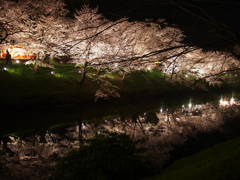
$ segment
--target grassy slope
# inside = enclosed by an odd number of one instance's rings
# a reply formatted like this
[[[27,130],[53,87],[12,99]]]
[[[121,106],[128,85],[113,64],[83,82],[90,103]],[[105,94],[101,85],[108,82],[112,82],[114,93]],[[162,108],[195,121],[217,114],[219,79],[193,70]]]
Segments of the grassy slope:
[[[106,102],[100,100],[98,104],[94,102],[94,94],[98,88],[98,84],[88,77],[84,85],[80,85],[79,82],[81,75],[78,73],[79,69],[70,64],[61,64],[55,65],[55,69],[45,68],[39,68],[37,73],[35,73],[32,66],[27,66],[23,64],[14,64],[6,71],[2,68],[6,66],[4,62],[0,62],[0,112],[5,115],[1,119],[8,119],[8,121],[1,121],[1,134],[5,134],[14,132],[18,129],[31,129],[37,127],[49,126],[55,123],[54,117],[57,117],[57,121],[63,117],[64,117],[65,111],[52,114],[53,108],[57,107],[67,111],[73,109],[72,105],[81,106],[81,110],[86,114],[99,113],[99,111],[109,115],[117,109],[128,106],[129,99],[133,98],[137,101],[141,100],[141,102],[136,105],[142,105],[144,108],[149,107],[155,103],[153,103],[146,105],[142,100],[158,93],[165,91],[172,90],[172,86],[167,81],[163,82],[160,70],[136,72],[128,75],[124,81],[121,80],[122,76],[117,73],[106,72],[109,81],[110,81],[119,88],[118,90],[121,96],[122,97],[113,102],[112,101]],[[41,121],[43,114],[37,107],[44,108],[44,112],[46,112],[48,119],[45,123]],[[73,119],[80,116],[81,111],[75,109],[71,114],[74,115]],[[105,104],[110,104],[111,108],[105,108]],[[93,71],[91,69],[87,75],[92,75]],[[124,113],[128,111],[131,108],[125,108]],[[20,122],[19,117],[24,117]],[[49,73],[54,70],[54,74]],[[184,87],[179,87],[176,91]],[[29,110],[34,111],[29,114]],[[103,109],[99,109],[99,105]],[[35,122],[31,120],[35,118]],[[12,114],[12,109],[15,112]],[[27,128],[25,124],[29,125]],[[87,112],[91,109],[90,113]]]
[[[94,102],[94,95],[99,86],[97,83],[90,78],[86,79],[85,84],[81,86],[78,82],[81,75],[77,72],[80,70],[71,65],[67,64],[61,65],[56,65],[54,70],[47,68],[39,68],[37,73],[34,72],[32,67],[21,64],[14,64],[6,71],[2,70],[6,63],[1,62],[0,65],[0,108],[7,106],[12,107],[33,106],[47,106],[53,104],[62,104]],[[154,70],[152,71],[142,71],[134,72],[126,77],[123,82],[121,79],[123,77],[117,73],[107,73],[108,80],[109,80],[119,88],[117,90],[123,98],[129,98],[130,97],[135,98],[158,94],[162,92],[179,91],[187,87],[179,85],[173,87],[170,83],[164,81],[163,76],[160,70]],[[54,71],[54,75],[49,72]]]
[[[206,149],[195,155],[192,155],[182,159],[175,162],[168,168],[164,170],[158,175],[151,177],[145,178],[145,180],[194,180],[239,180],[240,178],[240,137],[234,139],[214,146],[214,147]]]
[[[96,76],[96,71],[89,67],[88,75],[90,75],[85,81],[84,86],[78,83],[81,77],[79,73],[80,68],[76,68],[73,64],[55,64],[55,69],[45,68],[39,68],[37,73],[35,73],[32,66],[27,66],[23,64],[14,64],[5,71],[2,69],[6,66],[4,62],[0,62],[0,109],[5,107],[10,108],[17,107],[15,108],[24,107],[45,107],[59,105],[80,104],[84,104],[89,102],[94,103],[94,95],[100,84],[93,80],[90,76]],[[149,71],[135,71],[127,75],[123,81],[122,78],[124,76],[116,72],[108,72],[106,68],[106,72],[101,72],[107,76],[107,80],[117,87],[117,90],[120,94],[123,100],[147,98],[150,97],[160,96],[183,95],[192,91],[184,85],[180,83],[171,84],[165,80],[165,74],[163,74],[161,70],[156,69]],[[52,70],[55,74],[50,74]]]
[[[85,102],[85,98],[89,98],[93,96],[93,92],[87,92],[86,88],[80,86],[77,80],[80,76],[72,66],[65,66],[62,68],[54,69],[55,73],[53,76],[51,73],[52,69],[46,68],[39,68],[38,73],[34,72],[31,66],[19,65],[14,65],[9,67],[7,71],[2,71],[4,64],[0,64],[0,96],[1,102],[0,107],[4,105],[19,106],[30,105],[37,105],[46,102],[50,104],[53,103],[67,103],[71,101],[74,102],[77,98],[81,98]],[[65,71],[63,72],[58,72],[58,70]]]

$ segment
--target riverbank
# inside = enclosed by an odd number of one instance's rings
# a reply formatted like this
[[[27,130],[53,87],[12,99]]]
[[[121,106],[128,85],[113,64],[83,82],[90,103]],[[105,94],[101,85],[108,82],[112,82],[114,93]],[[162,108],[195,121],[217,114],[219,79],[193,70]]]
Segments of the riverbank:
[[[210,148],[208,148],[198,153],[179,160],[175,162],[168,168],[164,170],[159,174],[151,177],[145,178],[142,180],[160,180],[158,179],[165,180],[189,180],[193,179],[198,180],[209,179],[236,180],[240,178],[240,174],[239,170],[240,166],[240,153],[239,155],[240,147],[240,137],[235,138],[222,143],[220,143]]]
[[[0,109],[11,109],[32,108],[53,107],[57,107],[92,104],[96,103],[96,99],[95,94],[98,89],[104,89],[100,83],[92,77],[96,75],[96,71],[90,68],[89,72],[84,84],[80,84],[79,81],[81,77],[80,70],[71,64],[55,65],[55,69],[39,67],[36,73],[31,65],[18,64],[14,64],[10,67],[5,67],[5,63],[0,63],[0,82],[1,86],[0,91]],[[167,81],[165,75],[158,69],[148,71],[136,71],[129,74],[123,79],[123,75],[119,73],[105,71],[105,80],[110,81],[114,88],[113,90],[120,94],[120,97],[115,98],[110,96],[107,100],[103,98],[98,98],[97,103],[109,101],[117,101],[115,102],[129,101],[139,99],[161,97],[168,96],[170,97],[177,94],[183,96],[185,95],[208,92],[199,88],[192,89],[181,83],[176,83],[174,84]],[[213,91],[219,91],[219,88],[213,88],[207,87]],[[201,83],[207,85],[204,81]]]
[[[39,173],[42,177],[47,174],[42,171],[47,166],[42,166],[43,161],[47,165],[48,173],[50,168],[48,166],[50,162],[51,158],[46,158],[46,160],[37,162],[36,154],[24,155],[28,153],[24,140],[31,145],[32,152],[37,152],[41,155],[40,157],[51,155],[51,152],[55,152],[57,145],[62,148],[72,148],[73,144],[65,146],[61,145],[61,142],[65,144],[67,139],[73,140],[79,136],[77,125],[83,123],[84,132],[84,136],[93,131],[87,128],[100,126],[107,128],[108,124],[114,132],[114,128],[121,129],[119,126],[121,123],[126,131],[131,130],[133,135],[143,131],[145,135],[154,133],[154,138],[164,140],[157,149],[164,151],[171,147],[171,141],[175,148],[170,151],[171,155],[168,163],[170,164],[183,157],[197,153],[201,150],[235,136],[235,133],[239,133],[238,119],[233,119],[233,122],[226,118],[226,122],[231,122],[227,127],[225,122],[224,130],[218,131],[219,120],[222,119],[215,113],[222,114],[216,106],[218,102],[212,102],[208,97],[209,102],[214,104],[210,107],[208,102],[204,110],[212,114],[205,113],[201,114],[184,114],[181,110],[183,117],[180,115],[177,107],[182,108],[182,104],[188,105],[189,99],[172,99],[166,98],[165,102],[158,99],[149,99],[150,102],[140,101],[133,104],[123,103],[118,104],[114,103],[106,105],[106,103],[96,104],[90,108],[77,107],[49,108],[33,111],[29,110],[16,112],[6,116],[6,126],[2,121],[1,126],[1,133],[7,133],[11,138],[16,140],[21,139],[21,141],[14,141],[8,144],[14,153],[25,156],[30,164],[28,167],[24,158],[9,157],[9,166],[12,172],[31,177],[36,177],[31,172]],[[178,117],[181,121],[176,119],[168,122],[163,120],[166,116],[165,111],[168,106],[174,109],[172,117]],[[192,103],[196,104],[200,103],[203,108],[204,98],[203,98],[192,97]],[[153,153],[157,155],[155,159],[163,160],[168,157],[167,152],[163,154]],[[177,125],[186,130],[195,136],[186,135],[187,132],[178,133],[177,129]],[[213,126],[213,132],[203,132],[197,128],[204,130],[211,128],[208,126]],[[239,106],[232,106],[227,114],[231,113]],[[24,145],[22,151],[15,142],[20,142]],[[181,138],[185,139],[185,143],[180,146]],[[159,143],[157,143],[153,146],[147,146],[153,148],[158,147]],[[39,162],[39,168],[34,164]],[[216,119],[209,115],[216,115]],[[18,167],[18,171],[15,171],[14,167]],[[130,122],[135,118],[135,123]],[[32,156],[33,162],[29,161]],[[38,141],[33,137],[38,137]],[[28,171],[32,168],[36,170]],[[167,123],[168,127],[163,125]],[[11,143],[17,147],[11,146]],[[146,122],[144,124],[144,116]],[[64,137],[68,134],[68,138]],[[45,137],[46,139],[48,143],[45,142]],[[23,167],[19,168],[20,164]],[[147,131],[143,130],[144,127]],[[35,143],[31,142],[32,139]],[[22,173],[26,171],[28,173]]]
[[[174,180],[209,179],[236,180],[240,178],[240,174],[239,170],[240,160],[239,154],[240,150],[240,137],[239,110],[239,106],[233,106],[231,107],[225,107],[222,112],[224,123],[222,124],[220,129],[216,130],[206,133],[197,133],[195,137],[189,139],[185,142],[183,146],[177,147],[170,153],[172,157],[168,165],[157,174],[150,177],[144,178],[144,180],[153,180],[158,179],[165,180],[169,179]],[[221,119],[220,117],[217,119]]]
[[[182,108],[183,103],[187,108],[191,99],[194,105],[210,102],[216,102],[220,100],[221,94],[214,93],[222,89],[208,92],[199,90],[192,90],[184,86],[174,86],[165,82],[157,82],[161,78],[159,71],[151,71],[136,72],[127,77],[124,81],[115,78],[111,81],[120,87],[119,92],[122,96],[118,99],[112,98],[108,100],[100,100],[95,103],[94,92],[97,88],[96,83],[92,81],[89,77],[84,85],[80,85],[76,76],[61,77],[51,76],[54,74],[48,73],[49,69],[43,68],[37,73],[30,76],[29,74],[21,72],[21,76],[15,75],[8,72],[3,72],[5,76],[5,82],[2,76],[0,77],[1,81],[9,85],[9,87],[3,87],[6,91],[1,91],[13,96],[17,89],[21,92],[14,97],[27,100],[23,102],[19,100],[15,107],[9,102],[10,109],[2,109],[4,117],[1,123],[1,136],[24,137],[26,134],[42,132],[43,138],[47,137],[43,132],[54,132],[55,127],[62,129],[66,125],[75,124],[81,122],[85,123],[92,122],[98,124],[100,119],[105,120],[115,118],[119,116],[126,117],[127,122],[137,114],[141,115],[145,114],[148,117],[153,117],[154,123],[154,114],[161,112],[161,108],[166,109],[168,107],[175,109],[172,113],[176,112],[176,106]],[[195,144],[192,142],[188,143],[189,146],[184,146],[176,153],[172,153],[182,156],[174,157],[169,164],[184,156],[197,153],[198,152],[189,152],[191,146],[195,150],[200,150],[196,145],[209,143],[210,135],[208,134],[199,141],[199,135]],[[76,94],[75,98],[69,99],[74,93],[74,86],[76,89]],[[159,122],[166,123],[163,118],[159,118]],[[146,127],[150,123],[148,118],[148,124],[138,127]],[[233,123],[230,127],[236,127],[237,123]],[[183,124],[183,127],[189,128],[188,124]],[[201,127],[204,123],[200,123],[197,127]],[[166,137],[171,137],[168,132]],[[141,84],[147,80],[147,84]],[[209,118],[206,122],[212,122]],[[219,138],[219,134],[213,137]],[[29,95],[34,96],[31,100]],[[85,96],[79,92],[84,93],[85,88]],[[156,78],[152,78],[155,73]],[[81,97],[85,98],[85,103]],[[189,120],[190,124],[194,120]],[[10,97],[5,96],[6,100]],[[188,114],[185,117],[190,118]],[[207,147],[201,147],[202,150]],[[152,127],[156,127],[155,123]],[[139,78],[144,75],[144,78]],[[152,107],[155,110],[151,111]],[[199,115],[199,118],[204,117]],[[215,144],[220,142],[213,142]]]

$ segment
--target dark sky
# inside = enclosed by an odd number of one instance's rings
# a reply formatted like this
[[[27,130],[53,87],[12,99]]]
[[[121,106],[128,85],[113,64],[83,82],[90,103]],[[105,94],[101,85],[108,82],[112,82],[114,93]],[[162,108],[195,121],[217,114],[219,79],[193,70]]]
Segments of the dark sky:
[[[128,17],[134,20],[143,20],[147,18],[165,18],[167,22],[172,23],[196,23],[197,19],[190,16],[190,15],[171,3],[167,3],[167,0],[65,0],[71,9],[80,8],[83,3],[89,3],[93,7],[99,6],[99,11],[107,17],[114,20],[115,19],[123,17]],[[240,14],[240,2],[237,0],[194,0],[190,1],[184,0],[174,0],[192,11],[198,13],[194,7],[190,8],[182,2],[186,2],[192,5],[200,6],[204,10],[219,21],[223,22],[236,27],[240,31],[240,24],[237,19]]]

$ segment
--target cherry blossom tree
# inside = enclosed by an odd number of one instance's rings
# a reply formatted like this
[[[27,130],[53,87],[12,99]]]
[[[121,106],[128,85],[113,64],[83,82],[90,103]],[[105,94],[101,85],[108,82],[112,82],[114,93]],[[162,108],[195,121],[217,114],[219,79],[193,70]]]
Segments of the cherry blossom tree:
[[[16,2],[14,1],[2,1],[1,22],[2,35],[1,36],[1,43],[3,43],[7,46],[10,44],[19,44],[23,45],[30,50],[36,54],[36,58],[33,62],[36,71],[38,65],[42,65],[44,64],[39,60],[43,60],[46,55],[55,53],[53,47],[56,47],[58,42],[62,39],[66,30],[68,26],[68,22],[66,18],[67,11],[65,8],[65,4],[60,0],[56,0],[52,1],[48,0],[40,1],[27,0],[25,1],[21,0]]]
[[[0,25],[1,41],[2,44],[21,44],[26,46],[37,54],[37,58],[32,62],[28,62],[35,64],[35,71],[38,66],[43,64],[43,60],[47,54],[52,58],[58,56],[65,56],[72,60],[71,63],[75,63],[77,67],[81,67],[81,82],[85,81],[88,66],[96,67],[97,71],[96,75],[91,75],[91,79],[99,83],[102,89],[109,89],[101,85],[105,83],[108,87],[112,84],[106,82],[105,75],[98,72],[107,68],[112,71],[117,71],[123,74],[123,80],[127,73],[131,73],[132,70],[150,70],[154,68],[160,68],[164,72],[167,79],[173,82],[182,81],[191,86],[203,79],[208,81],[212,84],[219,84],[221,77],[229,72],[234,72],[238,70],[239,64],[236,58],[231,54],[227,52],[213,51],[206,51],[202,48],[188,45],[183,43],[184,37],[183,33],[178,26],[168,24],[165,20],[161,19],[153,21],[150,19],[143,21],[130,21],[126,18],[122,18],[114,21],[106,19],[103,15],[98,13],[98,8],[92,9],[86,5],[76,12],[74,19],[66,17],[67,11],[62,0],[47,0],[36,2],[32,0],[25,1],[21,0],[17,2],[13,1],[2,1]],[[111,87],[108,93],[117,96],[116,92],[112,93],[115,88]],[[106,97],[106,94],[102,93],[102,97]]]
[[[77,11],[74,31],[72,31],[67,35],[73,37],[70,41],[68,39],[60,44],[63,48],[69,51],[69,53],[76,59],[72,62],[86,67],[86,64],[99,67],[104,66],[109,66],[113,68],[120,67],[125,67],[135,69],[144,69],[148,64],[153,66],[152,59],[167,56],[173,47],[177,49],[183,37],[179,29],[170,27],[161,27],[160,24],[164,24],[164,20],[159,20],[159,25],[149,22],[130,22],[126,19],[121,19],[117,21],[110,21],[105,19],[101,14],[97,14],[98,9],[91,9],[87,6],[85,6],[79,11]]]
[[[149,0],[136,1],[132,0],[126,1],[117,0],[113,2],[112,0],[98,1],[93,0],[89,3],[94,6],[98,5],[101,13],[102,13],[107,17],[113,19],[118,19],[122,17],[128,17],[133,20],[137,20],[144,21],[146,17],[151,18],[153,22],[156,22],[157,18],[165,18],[170,25],[175,24],[179,25],[179,28],[184,31],[184,34],[188,36],[185,42],[213,50],[219,49],[227,51],[233,54],[237,57],[239,57],[239,26],[235,19],[238,15],[238,11],[240,4],[238,0],[233,0],[229,1],[225,0],[195,0],[191,1],[179,0],[155,0],[147,1]]]

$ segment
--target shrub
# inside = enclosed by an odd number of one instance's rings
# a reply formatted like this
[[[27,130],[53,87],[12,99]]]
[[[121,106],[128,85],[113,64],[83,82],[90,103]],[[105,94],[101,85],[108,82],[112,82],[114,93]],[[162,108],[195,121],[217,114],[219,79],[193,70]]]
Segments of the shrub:
[[[106,131],[99,134],[97,134],[91,139],[85,140],[83,146],[79,149],[70,151],[66,156],[60,158],[56,166],[55,172],[52,179],[92,179],[90,180],[99,179],[137,179],[147,174],[148,168],[144,162],[141,158],[140,154],[145,150],[141,148],[137,148],[137,144],[141,143],[143,141],[135,141],[129,136],[125,134],[119,134]]]

